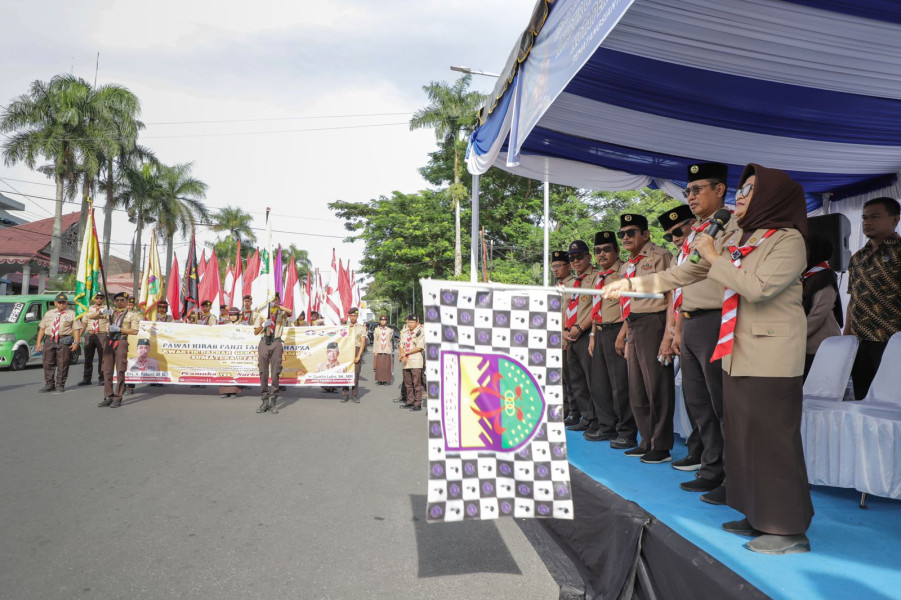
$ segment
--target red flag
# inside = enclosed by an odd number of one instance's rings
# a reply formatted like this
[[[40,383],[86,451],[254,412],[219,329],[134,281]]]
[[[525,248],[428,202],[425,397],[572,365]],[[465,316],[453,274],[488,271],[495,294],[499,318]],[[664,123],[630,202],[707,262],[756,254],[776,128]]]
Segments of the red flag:
[[[260,262],[259,249],[256,249],[254,254],[247,262],[246,268],[244,272],[244,284],[243,295],[247,295],[251,294],[251,284],[258,276],[260,268]]]
[[[241,308],[242,306],[244,284],[242,267],[241,248],[240,238],[237,245],[236,261],[233,274],[233,284],[230,293],[230,308],[235,307]]]
[[[211,258],[208,260],[205,273],[199,287],[199,295],[201,302],[208,300],[212,303],[211,312],[218,317],[219,315],[219,307],[221,303],[221,287],[218,263],[215,253],[212,253]]]
[[[298,307],[299,310],[295,310],[295,286],[299,280],[293,255],[288,262],[286,279],[284,285],[284,290],[282,294],[282,305],[291,309],[293,314],[296,315],[304,308]]]
[[[353,302],[350,280],[349,270],[344,267],[342,261],[339,259],[338,283],[337,285],[338,293],[341,303],[343,315],[348,315]]]
[[[311,313],[313,309],[313,301],[311,285],[311,275],[309,269],[307,275],[306,287],[307,303],[306,311],[307,319],[311,321]]]
[[[167,289],[167,300],[169,304],[170,313],[175,320],[179,320],[181,316],[180,285],[180,278],[177,257],[173,252],[173,257],[172,264],[169,270]]]

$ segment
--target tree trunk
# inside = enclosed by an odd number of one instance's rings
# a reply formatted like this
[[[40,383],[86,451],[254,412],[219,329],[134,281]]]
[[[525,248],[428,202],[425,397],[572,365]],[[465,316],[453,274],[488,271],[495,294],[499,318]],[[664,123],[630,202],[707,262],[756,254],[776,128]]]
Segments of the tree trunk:
[[[141,267],[137,266],[142,264],[142,245],[141,247],[142,240],[143,218],[139,212],[136,222],[136,231],[134,251],[133,274],[133,290],[132,295],[136,296],[139,291],[139,285],[140,271]]]
[[[114,181],[113,166],[113,162],[111,159],[107,166],[107,179],[106,204],[104,208],[103,250],[103,261],[104,269],[108,268],[110,250],[112,219],[113,214],[114,196],[113,185]]]
[[[49,277],[52,279],[57,277],[59,272],[59,264],[61,247],[62,221],[62,216],[64,196],[64,183],[62,174],[57,171],[55,175],[56,191],[56,199],[54,219],[50,244],[51,249],[49,267]]]
[[[458,144],[456,139],[454,139],[454,193],[453,193],[455,209],[455,239],[454,262],[454,276],[457,277],[461,275],[462,271],[461,226],[460,213],[460,192],[459,188],[460,184],[460,161]]]

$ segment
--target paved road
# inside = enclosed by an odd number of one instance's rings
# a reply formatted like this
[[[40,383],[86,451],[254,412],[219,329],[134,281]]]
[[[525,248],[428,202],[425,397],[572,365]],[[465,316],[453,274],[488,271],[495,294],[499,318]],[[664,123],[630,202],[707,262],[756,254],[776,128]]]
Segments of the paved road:
[[[255,389],[242,398],[220,399],[213,388],[139,387],[120,409],[95,407],[102,395],[100,387],[72,387],[64,394],[39,394],[40,366],[18,372],[0,371],[0,598],[45,600],[69,598],[418,599],[516,598],[521,600],[557,598],[559,589],[514,520],[431,525],[424,522],[427,466],[425,414],[398,410],[392,401],[397,389],[369,384],[371,353],[364,358],[361,404],[343,404],[318,389],[286,391],[279,415],[256,415]],[[70,385],[81,379],[82,363],[72,367]]]

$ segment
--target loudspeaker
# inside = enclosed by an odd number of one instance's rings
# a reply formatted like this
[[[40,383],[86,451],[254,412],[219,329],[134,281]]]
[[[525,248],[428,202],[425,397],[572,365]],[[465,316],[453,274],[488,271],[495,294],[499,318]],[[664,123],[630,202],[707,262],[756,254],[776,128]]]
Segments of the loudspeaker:
[[[828,262],[831,268],[838,273],[847,271],[852,253],[849,248],[849,239],[851,231],[851,225],[849,219],[843,214],[836,213],[808,218],[808,233],[821,236],[829,240],[833,247],[833,252]]]

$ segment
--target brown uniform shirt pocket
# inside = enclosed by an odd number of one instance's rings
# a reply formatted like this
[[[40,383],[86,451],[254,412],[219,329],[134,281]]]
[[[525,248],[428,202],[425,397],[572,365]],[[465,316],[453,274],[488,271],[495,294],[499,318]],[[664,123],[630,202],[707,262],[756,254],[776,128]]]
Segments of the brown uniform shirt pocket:
[[[751,327],[751,333],[756,336],[781,337],[788,337],[790,334],[790,324],[785,322],[777,322],[773,323],[754,323]]]

